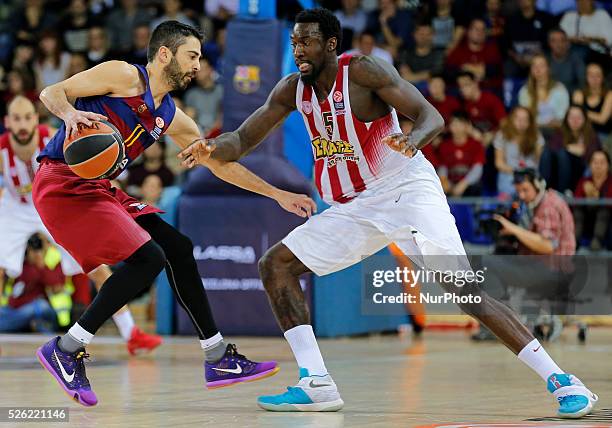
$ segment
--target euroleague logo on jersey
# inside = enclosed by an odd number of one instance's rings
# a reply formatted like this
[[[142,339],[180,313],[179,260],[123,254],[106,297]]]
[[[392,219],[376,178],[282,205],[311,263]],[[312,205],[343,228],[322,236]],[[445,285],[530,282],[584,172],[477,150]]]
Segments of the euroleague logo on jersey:
[[[345,105],[344,104],[343,95],[341,91],[335,91],[332,97],[334,102],[334,110],[335,108],[337,114],[344,114]]]

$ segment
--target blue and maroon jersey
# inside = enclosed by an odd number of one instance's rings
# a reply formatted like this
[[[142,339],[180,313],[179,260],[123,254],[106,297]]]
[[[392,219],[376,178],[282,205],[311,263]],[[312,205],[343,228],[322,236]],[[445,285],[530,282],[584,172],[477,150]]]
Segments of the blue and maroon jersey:
[[[121,132],[125,145],[125,152],[127,161],[124,168],[137,158],[145,149],[157,141],[164,133],[174,118],[176,107],[170,95],[167,93],[156,110],[149,83],[149,77],[144,66],[135,65],[146,81],[146,89],[144,93],[136,96],[128,97],[112,97],[106,95],[78,98],[75,103],[76,110],[93,112],[104,115]],[[50,159],[65,161],[63,153],[63,147],[66,129],[63,123],[61,127],[36,159],[39,161],[46,157]]]

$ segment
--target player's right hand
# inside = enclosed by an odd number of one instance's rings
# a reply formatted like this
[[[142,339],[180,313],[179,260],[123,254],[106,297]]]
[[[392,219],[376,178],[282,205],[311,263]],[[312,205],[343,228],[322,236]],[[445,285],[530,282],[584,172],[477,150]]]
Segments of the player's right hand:
[[[418,150],[414,144],[410,140],[409,136],[401,133],[397,133],[386,136],[382,140],[382,142],[387,145],[393,150],[398,152],[410,158],[416,154]]]
[[[189,146],[180,152],[177,156],[181,161],[181,165],[187,168],[191,168],[202,162],[207,160],[216,147],[216,145],[212,144],[206,139],[198,139]]]
[[[64,118],[64,122],[66,126],[66,136],[69,137],[78,131],[78,124],[81,123],[87,126],[91,126],[92,122],[104,120],[108,120],[106,116],[92,112],[81,111],[79,110],[75,110],[67,114],[66,114]]]

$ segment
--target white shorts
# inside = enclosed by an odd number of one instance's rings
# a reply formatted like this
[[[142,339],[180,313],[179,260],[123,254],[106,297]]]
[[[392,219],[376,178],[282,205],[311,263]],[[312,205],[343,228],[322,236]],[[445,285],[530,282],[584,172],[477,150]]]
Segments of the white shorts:
[[[419,152],[402,171],[383,180],[374,187],[367,189],[350,203],[332,206],[322,213],[314,216],[288,234],[282,241],[306,267],[319,276],[335,272],[357,263],[392,243],[397,244],[404,254],[408,256],[419,265],[433,270],[470,269],[461,240],[438,177],[431,163]]]
[[[43,233],[59,250],[61,254],[61,264],[63,273],[68,276],[75,275],[83,272],[82,268],[70,254],[60,246],[56,244],[47,230],[34,207],[30,205],[17,203],[7,202],[6,197],[0,200],[0,268],[4,269],[8,276],[15,278],[21,274],[23,267],[27,242],[31,235],[38,232]]]

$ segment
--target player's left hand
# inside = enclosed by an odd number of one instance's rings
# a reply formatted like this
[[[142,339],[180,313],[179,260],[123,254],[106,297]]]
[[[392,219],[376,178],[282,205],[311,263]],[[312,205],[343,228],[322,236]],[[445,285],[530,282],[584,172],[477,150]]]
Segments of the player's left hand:
[[[317,209],[316,203],[308,196],[303,194],[297,194],[280,190],[279,190],[278,194],[274,196],[274,198],[282,208],[301,217],[311,217],[313,213],[316,213]]]
[[[388,145],[391,149],[396,151],[410,158],[411,158],[416,154],[418,150],[414,144],[410,142],[409,136],[401,133],[397,133],[386,136],[382,140],[382,142]]]
[[[188,168],[192,168],[198,164],[205,161],[210,158],[211,153],[213,152],[216,146],[205,139],[198,139],[188,147],[181,151],[177,156],[181,161],[181,166]]]

